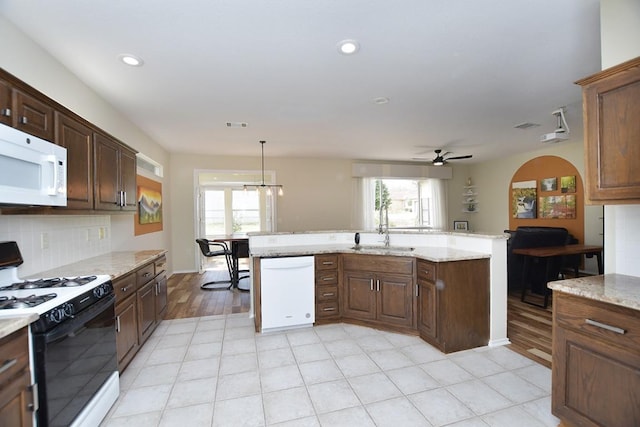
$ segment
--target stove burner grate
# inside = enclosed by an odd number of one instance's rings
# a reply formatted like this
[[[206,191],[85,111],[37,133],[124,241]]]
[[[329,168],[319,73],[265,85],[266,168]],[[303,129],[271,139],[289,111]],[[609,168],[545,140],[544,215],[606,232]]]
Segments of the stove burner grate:
[[[32,289],[64,287],[72,287],[85,285],[95,280],[98,278],[94,275],[92,276],[82,276],[71,278],[64,278],[64,277],[44,279],[30,280],[26,280],[22,282],[18,282],[1,288],[0,289],[5,290]]]
[[[57,296],[54,292],[50,294],[42,295],[31,295],[27,297],[23,297],[19,298],[15,297],[8,297],[4,296],[0,297],[0,309],[30,308],[36,306],[45,302]]]

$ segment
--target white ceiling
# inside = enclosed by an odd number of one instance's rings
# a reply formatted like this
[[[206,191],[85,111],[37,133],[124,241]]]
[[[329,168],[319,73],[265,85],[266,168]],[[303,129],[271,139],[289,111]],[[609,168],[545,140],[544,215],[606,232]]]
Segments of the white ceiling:
[[[267,140],[265,155],[283,157],[333,157],[354,159],[409,160],[415,157],[432,157],[432,150],[443,146],[457,155],[474,154],[470,162],[542,148],[539,135],[555,130],[556,121],[551,112],[565,105],[570,128],[581,129],[581,91],[573,82],[600,69],[599,0],[198,0],[176,1],[150,0],[57,0],[53,3],[34,0],[0,0],[0,12],[166,149],[175,152],[257,156],[260,152],[259,140]],[[336,44],[343,39],[355,39],[362,45],[356,56],[339,55]],[[144,67],[127,67],[117,60],[121,53],[132,53],[145,59]],[[513,129],[523,121],[542,124],[530,130]],[[226,128],[227,122],[249,122],[248,128]],[[389,103],[380,106],[372,101],[378,97],[389,97]]]

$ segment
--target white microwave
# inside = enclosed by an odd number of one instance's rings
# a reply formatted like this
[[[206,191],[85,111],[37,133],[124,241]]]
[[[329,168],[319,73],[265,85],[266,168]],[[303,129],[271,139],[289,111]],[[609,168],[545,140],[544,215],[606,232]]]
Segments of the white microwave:
[[[67,165],[67,149],[60,146],[0,123],[0,205],[30,205],[53,206],[66,206],[67,202],[66,189]]]

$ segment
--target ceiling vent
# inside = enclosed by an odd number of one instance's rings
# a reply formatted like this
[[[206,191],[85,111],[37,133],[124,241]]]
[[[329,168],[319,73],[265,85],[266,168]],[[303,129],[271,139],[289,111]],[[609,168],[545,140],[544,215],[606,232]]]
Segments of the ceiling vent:
[[[226,122],[226,126],[229,128],[246,128],[248,127],[248,123],[246,122]]]

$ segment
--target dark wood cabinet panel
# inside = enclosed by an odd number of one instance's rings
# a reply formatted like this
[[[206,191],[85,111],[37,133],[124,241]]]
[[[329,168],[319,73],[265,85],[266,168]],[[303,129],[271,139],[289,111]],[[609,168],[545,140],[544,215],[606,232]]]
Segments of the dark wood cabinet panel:
[[[414,289],[412,276],[404,275],[397,275],[377,274],[377,289],[378,294],[376,311],[378,319],[390,325],[394,325],[411,327],[413,322],[413,293]]]
[[[153,331],[156,324],[155,305],[155,282],[151,281],[140,288],[137,292],[138,316],[138,338],[141,346],[143,344]]]
[[[12,96],[11,87],[9,83],[3,80],[0,80],[0,122],[9,126],[12,126],[12,117],[13,113],[12,106]]]
[[[382,325],[407,331],[415,327],[414,304],[414,266],[415,262],[414,258],[367,255],[358,255],[344,254],[343,259],[343,267],[342,316],[349,319],[374,321]]]
[[[9,426],[24,427],[32,426],[33,395],[30,390],[29,349],[27,328],[26,327],[0,339],[0,363],[4,368],[0,376],[0,424]]]
[[[623,426],[640,425],[640,320],[636,311],[554,291],[554,306],[552,380],[552,412],[567,425],[596,426]]]
[[[315,294],[316,298],[315,311],[316,324],[328,323],[340,320],[339,287],[339,256],[336,254],[320,254],[315,256]]]
[[[158,323],[163,319],[166,312],[167,306],[167,279],[166,274],[163,273],[155,277],[156,307],[156,320]]]
[[[137,207],[137,189],[136,176],[137,172],[136,157],[136,153],[123,146],[120,146],[120,177],[121,189],[124,193],[122,210],[135,211]]]
[[[30,134],[52,142],[54,141],[54,108],[49,104],[19,90],[14,89],[13,98],[14,110],[15,110],[13,126],[21,130]]]
[[[417,274],[419,287],[418,302],[418,328],[421,337],[446,353],[487,345],[489,340],[490,309],[489,304],[489,259],[478,259],[435,263],[422,260],[417,261]]]
[[[424,335],[431,338],[436,339],[437,327],[436,329],[437,308],[435,284],[418,279],[418,308],[417,325],[420,335]]]
[[[60,113],[56,113],[56,134],[55,143],[68,149],[67,150],[67,208],[72,209],[93,209],[93,151],[92,130],[80,122],[65,115]]]
[[[117,333],[116,337],[118,361],[119,370],[123,371],[135,355],[139,348],[138,333],[138,325],[136,296],[132,295],[125,300],[117,304],[115,313],[116,317]]]
[[[640,203],[640,170],[637,166],[640,161],[640,108],[640,57],[576,82],[583,87],[584,128],[585,136],[585,163],[586,201],[596,204],[609,204]]]
[[[376,295],[374,289],[374,283],[375,279],[374,275],[362,272],[350,271],[345,271],[344,276],[344,291],[342,294],[342,313],[344,317],[365,320],[376,319]]]
[[[122,210],[135,211],[137,205],[136,196],[136,163],[135,152],[127,148],[108,136],[98,133],[94,133],[94,163],[95,167],[94,184],[95,210]]]

